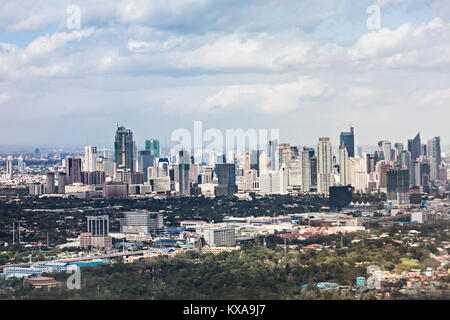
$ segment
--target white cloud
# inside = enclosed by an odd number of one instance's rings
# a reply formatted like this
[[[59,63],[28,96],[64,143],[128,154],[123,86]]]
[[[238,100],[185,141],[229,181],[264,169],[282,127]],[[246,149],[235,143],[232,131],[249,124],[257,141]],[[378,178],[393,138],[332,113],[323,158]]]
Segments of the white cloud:
[[[310,105],[311,101],[318,99],[326,99],[335,93],[334,89],[320,82],[319,80],[308,77],[303,77],[294,82],[271,84],[239,85],[227,86],[220,90],[217,94],[207,97],[204,101],[202,105],[206,110],[216,111],[216,109],[256,108],[259,111],[268,114],[284,113]]]

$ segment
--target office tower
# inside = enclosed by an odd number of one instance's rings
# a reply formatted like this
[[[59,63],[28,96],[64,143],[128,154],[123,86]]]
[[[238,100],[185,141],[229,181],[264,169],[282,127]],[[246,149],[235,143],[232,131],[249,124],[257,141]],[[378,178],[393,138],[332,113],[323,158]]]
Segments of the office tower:
[[[403,168],[407,168],[409,172],[410,181],[410,185],[413,185],[414,183],[414,167],[413,162],[411,158],[411,154],[409,151],[405,150],[403,150],[400,155],[400,164]]]
[[[157,173],[157,177],[159,177],[163,178],[169,176],[169,162],[167,158],[159,158],[158,162]]]
[[[113,159],[109,158],[103,158],[102,162],[103,164],[103,170],[105,174],[105,176],[113,177],[114,173],[114,166]]]
[[[269,171],[261,175],[260,180],[260,193],[264,195],[269,194],[287,194],[288,178],[288,170],[283,167],[278,171]]]
[[[81,177],[82,159],[79,157],[67,157],[66,160],[66,176],[67,182],[66,180],[67,185],[70,185],[74,183],[81,183]]]
[[[310,163],[311,185],[317,187],[317,157],[318,156],[314,155],[310,158]]]
[[[289,166],[288,177],[288,185],[291,186],[297,186],[301,187],[302,183],[302,158],[300,157],[296,157],[298,158],[291,159]]]
[[[319,194],[328,195],[329,193],[329,187],[331,186],[332,164],[332,147],[329,138],[324,137],[319,139],[317,146],[317,191]]]
[[[23,162],[23,157],[21,156],[19,156],[18,161],[18,171],[20,172],[24,172],[26,169],[26,165],[24,161]]]
[[[155,156],[150,153],[152,152],[147,150],[145,151],[139,151],[138,156],[138,166],[136,171],[140,172],[144,174],[144,181],[148,181],[149,177],[148,176],[148,168],[150,167],[154,167],[155,165]]]
[[[178,181],[176,181],[178,184],[179,192],[181,196],[190,196],[190,158],[188,152],[185,150],[181,150],[179,153],[178,162],[177,167]]]
[[[108,236],[109,234],[109,216],[107,215],[104,215],[100,216],[87,216],[87,232],[91,233],[93,237],[94,236]]]
[[[81,178],[82,176],[81,182],[86,185],[101,185],[105,182],[106,178],[105,173],[102,171],[95,171],[91,172],[82,172],[81,174]]]
[[[349,163],[348,154],[347,150],[345,146],[341,145],[339,148],[339,162],[340,180],[340,184],[346,187],[349,183],[350,185],[349,176]]]
[[[49,194],[54,194],[55,192],[55,173],[51,172],[48,172],[46,176],[46,193]]]
[[[217,174],[218,182],[218,186],[215,187],[215,196],[230,196],[237,193],[236,176],[236,171],[235,164],[224,163],[222,164],[216,164],[215,171],[216,176]]]
[[[425,144],[421,144],[421,152],[420,154],[424,156],[427,156],[428,154],[427,145]]]
[[[378,144],[378,145],[381,150],[383,155],[383,159],[387,162],[392,161],[392,153],[391,142],[389,141],[380,141]]]
[[[417,160],[417,158],[419,158],[421,154],[421,146],[420,133],[418,133],[415,137],[414,139],[408,139],[408,150],[411,154],[411,157],[413,161]]]
[[[210,150],[209,155],[209,165],[213,167],[217,164],[217,152],[214,150]]]
[[[143,233],[147,235],[157,235],[162,233],[165,231],[164,224],[163,215],[158,212],[151,212],[144,210],[140,210],[136,211],[124,212],[124,217],[120,219],[120,232],[128,234],[136,234]]]
[[[278,142],[275,138],[275,140],[270,140],[268,144],[268,155],[270,162],[270,170],[278,170],[279,166],[279,162],[278,164],[279,159],[277,155],[278,147]]]
[[[261,150],[255,150],[257,151],[252,151],[250,157],[250,169],[257,170],[257,174],[259,177],[260,173],[259,169],[260,170],[259,166],[260,156],[262,152]]]
[[[13,158],[10,156],[9,155],[6,161],[6,172],[8,179],[12,179],[13,177]]]
[[[44,194],[44,185],[38,182],[33,182],[29,184],[29,194],[33,196]]]
[[[355,157],[354,135],[354,129],[351,125],[350,128],[350,132],[341,132],[340,139],[340,145],[342,145],[346,147],[348,153],[348,157]]]
[[[276,168],[276,170],[283,166],[286,168],[290,168],[289,167],[291,156],[291,148],[289,144],[279,144],[278,146],[278,150],[279,162],[278,160],[279,167]]]
[[[244,157],[244,163],[243,167],[244,171],[247,171],[251,169],[250,164],[250,154],[249,152],[245,152]]]
[[[114,148],[115,148],[115,160],[117,169],[128,169],[132,171],[135,171],[134,165],[134,161],[137,155],[134,155],[135,149],[135,144],[133,140],[133,135],[132,131],[123,127],[118,127],[116,132]]]
[[[58,193],[63,194],[65,193],[65,187],[67,183],[67,179],[66,174],[65,172],[58,172]]]
[[[290,149],[290,153],[291,159],[295,158],[299,156],[299,150],[297,146],[291,146]]]
[[[395,143],[394,146],[395,153],[395,157],[394,160],[399,161],[400,161],[400,157],[401,153],[404,149],[404,144],[402,143]]]
[[[86,146],[85,149],[85,154],[84,159],[85,157],[84,166],[84,170],[82,171],[88,172],[92,172],[97,171],[97,147],[90,146]]]
[[[235,227],[214,227],[210,228],[204,228],[204,238],[206,242],[210,247],[231,246],[235,246],[236,242],[235,235]]]
[[[428,145],[427,150],[428,156],[430,160],[430,179],[431,181],[440,180],[440,165],[442,160],[441,156],[440,137],[435,137],[428,140]]]
[[[263,151],[260,155],[259,158],[259,167],[258,172],[259,170],[259,176],[263,175],[262,174],[267,172],[270,168],[270,159],[267,154],[267,153]]]
[[[369,174],[375,171],[376,166],[377,158],[376,154],[367,154],[365,155],[366,159],[366,169],[368,174]]]
[[[387,199],[393,201],[394,204],[399,205],[405,205],[409,204],[409,183],[410,185],[409,171],[406,169],[394,169],[387,172]]]
[[[36,148],[34,152],[34,155],[36,159],[40,159],[41,158],[41,154],[39,148]]]
[[[310,150],[304,148],[302,152],[301,153],[301,159],[302,172],[301,174],[302,178],[301,189],[303,192],[308,192],[310,191],[311,181],[311,154]]]
[[[161,154],[160,153],[160,144],[159,140],[151,138],[151,139],[145,141],[145,151],[149,151],[151,155],[155,157],[156,158],[160,158]]]

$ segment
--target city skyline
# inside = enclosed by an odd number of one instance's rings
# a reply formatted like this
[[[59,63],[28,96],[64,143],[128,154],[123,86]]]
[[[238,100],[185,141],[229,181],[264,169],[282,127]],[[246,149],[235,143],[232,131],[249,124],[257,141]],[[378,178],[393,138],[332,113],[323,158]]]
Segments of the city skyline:
[[[141,146],[148,135],[157,137],[167,146],[171,131],[189,126],[194,120],[203,120],[206,126],[223,130],[227,128],[281,128],[280,140],[292,144],[299,141],[312,146],[318,136],[329,136],[333,145],[338,143],[334,134],[351,124],[357,129],[357,145],[372,144],[378,136],[393,141],[416,134],[419,127],[423,136],[440,136],[443,141],[450,141],[447,125],[450,81],[448,77],[449,57],[450,3],[441,0],[393,1],[384,0],[337,3],[330,1],[286,1],[282,7],[270,1],[258,1],[257,8],[252,2],[226,3],[219,1],[192,0],[187,2],[172,2],[171,10],[150,1],[122,1],[106,5],[88,0],[79,6],[80,26],[71,26],[70,1],[50,1],[43,3],[15,2],[2,5],[0,24],[0,107],[4,132],[0,139],[1,146],[95,145],[100,146],[110,145],[110,135],[116,122],[133,129]],[[367,10],[372,5],[379,6],[381,19],[380,28],[368,28],[368,21],[371,15]],[[251,13],[252,19],[248,20],[243,12]]]

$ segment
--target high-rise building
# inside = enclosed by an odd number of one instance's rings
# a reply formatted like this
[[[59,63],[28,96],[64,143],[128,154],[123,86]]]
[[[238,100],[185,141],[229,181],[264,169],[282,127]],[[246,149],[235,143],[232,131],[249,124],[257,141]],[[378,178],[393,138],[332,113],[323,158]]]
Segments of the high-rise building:
[[[394,146],[395,153],[395,157],[394,160],[398,161],[400,160],[400,156],[402,152],[404,149],[404,144],[402,143],[395,143]]]
[[[394,169],[387,172],[387,199],[393,201],[394,204],[399,205],[405,205],[409,204],[409,183],[410,185],[409,171],[406,169]]]
[[[244,157],[244,163],[243,167],[244,171],[247,171],[251,169],[250,165],[251,163],[250,154],[249,152],[245,152]]]
[[[330,139],[326,137],[319,138],[317,146],[317,192],[320,194],[329,195],[329,187],[331,186],[332,176],[332,148],[331,144]]]
[[[139,151],[138,160],[138,166],[136,171],[140,172],[144,174],[144,181],[148,181],[149,177],[148,176],[148,168],[150,167],[154,167],[155,165],[155,156],[148,150],[144,150],[146,151]]]
[[[218,179],[218,186],[215,187],[215,196],[230,196],[237,193],[236,176],[236,169],[235,164],[227,163],[223,163],[221,164],[216,164],[215,171],[216,175]]]
[[[302,162],[301,160],[302,172],[301,174],[302,178],[301,189],[303,192],[308,192],[310,191],[311,181],[311,154],[309,150],[304,148],[301,154]]]
[[[91,233],[93,237],[94,236],[108,236],[109,234],[109,216],[107,215],[104,215],[100,216],[87,216],[87,232]]]
[[[311,180],[311,186],[317,187],[317,157],[316,155],[312,155],[310,159],[310,171],[311,177],[310,182]]]
[[[151,139],[145,141],[145,151],[149,151],[151,153],[149,154],[153,156],[156,158],[160,158],[160,144],[159,140],[151,138]]]
[[[55,173],[53,172],[48,172],[46,176],[46,193],[49,194],[54,194],[55,192]]]
[[[355,157],[354,135],[354,129],[351,125],[350,128],[350,132],[341,132],[340,139],[340,145],[342,145],[346,147],[348,154],[349,157]]]
[[[58,175],[58,193],[60,194],[64,194],[65,192],[65,187],[67,183],[67,176],[65,172],[59,172]]]
[[[23,162],[23,157],[21,156],[19,156],[18,161],[18,171],[20,172],[24,172],[26,169],[26,165],[24,161]]]
[[[264,195],[267,194],[287,194],[288,178],[288,171],[284,166],[278,171],[269,171],[261,175],[260,180],[260,193]]]
[[[350,184],[349,173],[349,159],[347,150],[345,146],[341,145],[339,148],[339,163],[340,183],[341,185],[346,186]]]
[[[415,137],[414,139],[409,139],[408,142],[408,151],[411,152],[411,157],[413,161],[417,160],[417,158],[419,158],[421,154],[421,146],[420,133],[418,133]]]
[[[140,210],[136,211],[124,212],[124,217],[120,219],[120,228],[121,232],[125,233],[134,234],[143,233],[147,235],[157,235],[162,233],[165,231],[164,224],[163,215],[158,212],[151,212],[144,210]]]
[[[211,228],[204,228],[204,237],[206,242],[210,247],[229,246],[236,246],[235,231],[235,227],[213,227]]]
[[[123,127],[118,127],[116,132],[115,141],[114,148],[115,146],[115,160],[117,169],[128,169],[134,172],[135,168],[135,164],[134,161],[136,157],[135,153],[135,144],[133,140],[133,135],[132,131]]]
[[[13,177],[13,172],[14,174],[13,167],[13,158],[10,156],[9,155],[6,161],[6,172],[8,179],[12,179]]]
[[[440,179],[440,175],[439,173],[440,169],[440,165],[442,160],[441,156],[440,137],[435,137],[428,140],[428,145],[427,150],[428,156],[430,160],[430,180],[433,181],[438,180]]]
[[[387,162],[392,161],[392,151],[391,142],[389,141],[380,141],[379,144],[379,148],[380,146],[383,155],[383,159]]]
[[[91,146],[86,146],[85,149],[85,153],[84,160],[85,158],[84,165],[84,170],[82,171],[88,172],[92,172],[97,171],[97,147]]]
[[[179,153],[178,163],[177,165],[178,181],[179,192],[181,196],[190,196],[190,158],[188,152],[185,150],[181,150]]]
[[[284,165],[285,168],[289,168],[289,167],[291,156],[291,149],[290,144],[286,144],[284,143],[278,145],[278,158],[279,156],[278,165],[280,166],[275,169],[277,170]]]
[[[257,172],[257,176],[261,175],[259,170],[260,170],[259,166],[260,156],[262,152],[261,150],[255,150],[251,152],[250,159],[250,169],[256,170]]]
[[[291,159],[289,166],[288,177],[288,185],[291,186],[296,186],[301,187],[302,183],[302,158],[300,157],[296,157],[298,158]]]
[[[278,162],[279,160],[277,153],[278,149],[278,140],[274,139],[275,140],[270,140],[268,144],[268,155],[270,162],[270,170],[274,171],[279,169],[279,164]]]
[[[66,181],[67,185],[70,185],[74,183],[81,183],[82,159],[79,157],[67,157],[66,160]]]

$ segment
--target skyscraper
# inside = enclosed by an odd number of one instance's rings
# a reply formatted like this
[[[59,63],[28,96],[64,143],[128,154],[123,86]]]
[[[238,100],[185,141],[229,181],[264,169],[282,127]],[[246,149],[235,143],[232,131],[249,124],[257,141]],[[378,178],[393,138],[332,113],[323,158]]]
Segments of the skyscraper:
[[[67,179],[66,174],[65,172],[59,172],[58,175],[58,193],[63,194],[65,193],[65,187],[67,183]]]
[[[133,135],[132,131],[123,127],[118,127],[116,132],[115,141],[114,148],[115,146],[115,160],[117,169],[128,169],[132,171],[135,171],[134,165],[134,161],[136,156],[134,155],[135,149],[135,144],[133,140]]]
[[[108,236],[109,234],[109,216],[105,215],[101,215],[103,216],[88,216],[87,219],[87,232],[91,233],[93,237],[94,236]]]
[[[236,176],[236,169],[235,164],[227,163],[223,163],[219,164],[216,164],[215,170],[218,180],[218,186],[215,187],[215,196],[230,196],[237,193]]]
[[[88,172],[93,172],[97,171],[97,147],[91,146],[86,146],[85,149],[85,158],[84,167],[83,171]]]
[[[348,154],[347,150],[345,146],[341,145],[339,148],[339,165],[340,181],[341,185],[346,186],[350,184],[349,177],[349,165]]]
[[[308,192],[310,191],[311,181],[311,154],[309,150],[304,148],[302,152],[301,151],[302,165],[302,181],[301,188],[303,192]]]
[[[70,185],[74,183],[81,183],[81,174],[82,162],[80,157],[67,157],[66,160],[66,181],[67,185]]]
[[[49,194],[54,194],[55,192],[55,174],[52,172],[48,172],[46,176],[46,193]]]
[[[145,151],[149,151],[151,153],[149,154],[153,156],[156,158],[160,158],[160,144],[159,140],[151,138],[151,139],[145,141]]]
[[[421,146],[420,133],[418,133],[415,137],[414,139],[409,139],[408,142],[408,151],[411,152],[411,156],[412,160],[415,160],[420,157],[421,153]]]
[[[440,175],[439,173],[440,169],[440,165],[442,160],[441,156],[440,137],[435,137],[428,140],[428,145],[427,150],[428,156],[430,159],[430,180],[433,181],[438,180],[440,179]]]
[[[179,191],[180,195],[185,196],[190,196],[190,158],[188,153],[186,150],[182,150],[179,152],[178,165],[178,179]]]
[[[289,168],[290,164],[291,154],[291,149],[290,144],[286,144],[284,143],[278,145],[278,150],[279,162],[278,160],[279,167],[274,170],[278,170],[280,166],[281,167],[284,166],[285,168]]]
[[[351,125],[350,127],[350,132],[341,132],[340,139],[340,145],[342,145],[346,147],[348,153],[348,157],[354,157],[355,155],[354,136],[354,129]]]
[[[10,156],[9,155],[6,161],[6,172],[9,179],[12,179],[13,177],[13,158]]]
[[[329,193],[329,188],[331,185],[332,163],[332,147],[330,141],[330,139],[326,137],[321,137],[323,138],[319,138],[319,141],[317,145],[317,192],[321,194],[328,195]]]
[[[277,154],[278,146],[278,142],[275,138],[274,140],[270,140],[268,144],[268,155],[270,162],[270,170],[278,170],[279,165],[278,160],[279,160]]]

